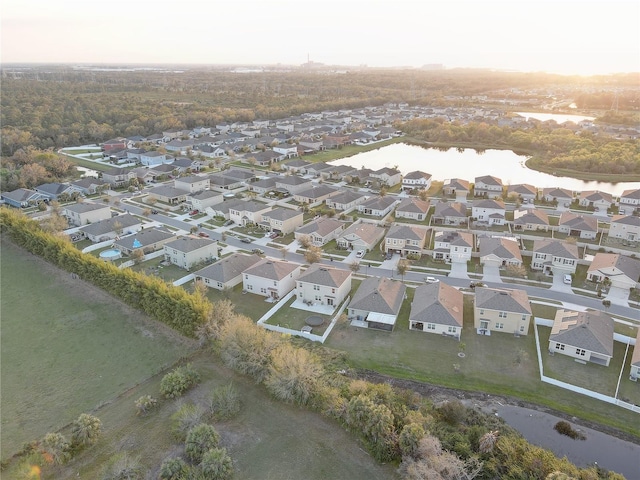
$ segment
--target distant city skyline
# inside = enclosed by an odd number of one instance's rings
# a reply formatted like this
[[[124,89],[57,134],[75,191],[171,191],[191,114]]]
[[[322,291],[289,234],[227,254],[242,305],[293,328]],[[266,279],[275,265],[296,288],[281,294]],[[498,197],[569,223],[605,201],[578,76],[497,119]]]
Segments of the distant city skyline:
[[[4,0],[1,12],[1,63],[175,64],[300,65],[310,60],[328,65],[383,67],[420,67],[426,64],[441,64],[448,68],[492,68],[501,70],[534,71],[585,75],[640,71],[640,2],[628,0],[532,0],[482,2],[465,0],[434,1],[384,0],[235,0],[223,3],[203,0],[186,0],[171,3],[151,0],[112,0],[108,2],[69,0]]]

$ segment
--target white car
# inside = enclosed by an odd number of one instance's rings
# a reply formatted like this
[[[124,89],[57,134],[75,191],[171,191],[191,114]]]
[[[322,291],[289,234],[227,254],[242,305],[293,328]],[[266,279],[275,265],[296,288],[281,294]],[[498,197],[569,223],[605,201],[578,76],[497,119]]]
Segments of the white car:
[[[362,258],[365,254],[365,250],[360,250],[356,252],[356,257],[358,258]]]
[[[566,284],[571,285],[572,283],[572,278],[570,274],[565,274],[563,278],[563,283]]]
[[[437,278],[431,276],[427,276],[425,279],[425,282],[428,283],[438,283],[439,281],[439,279],[435,279]]]

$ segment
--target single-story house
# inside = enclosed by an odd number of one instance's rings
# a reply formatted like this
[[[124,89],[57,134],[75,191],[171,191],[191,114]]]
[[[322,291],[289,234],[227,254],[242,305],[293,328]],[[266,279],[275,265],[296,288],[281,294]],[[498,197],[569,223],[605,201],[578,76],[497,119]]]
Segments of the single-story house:
[[[558,232],[584,239],[588,239],[592,240],[596,238],[598,231],[598,223],[597,218],[589,214],[577,214],[570,211],[565,211],[560,216],[558,228]]]
[[[39,186],[35,187],[35,191],[47,197],[51,200],[56,200],[64,195],[71,197],[75,194],[76,195],[82,194],[82,189],[70,184],[61,183],[55,182],[38,185]]]
[[[10,192],[2,192],[1,197],[4,202],[9,205],[16,208],[24,208],[35,205],[44,200],[49,200],[48,196],[33,190],[23,188],[19,188]]]
[[[436,204],[432,220],[435,225],[448,225],[459,226],[467,223],[468,219],[467,214],[467,208],[464,203],[456,202],[445,202],[441,201]]]
[[[171,205],[177,205],[185,201],[186,203],[187,191],[178,189],[172,186],[166,185],[159,185],[148,190],[149,197],[157,200]]]
[[[456,202],[466,203],[466,199],[468,194],[470,193],[471,187],[469,182],[463,179],[453,178],[444,181],[443,188],[443,193],[446,195],[454,195]]]
[[[532,315],[532,310],[526,290],[512,289],[502,289],[483,287],[475,287],[474,324],[478,334],[489,335],[493,332],[503,332],[518,335],[527,335]]]
[[[283,297],[288,293],[295,288],[297,280],[301,272],[301,265],[296,263],[265,258],[243,271],[242,275],[243,279],[243,290],[259,295],[272,298],[276,300]]]
[[[409,329],[414,330],[450,336],[460,339],[463,326],[463,292],[443,282],[420,285],[416,288],[409,316]]]
[[[345,223],[333,218],[325,217],[321,217],[310,222],[295,230],[295,239],[299,241],[301,237],[308,236],[311,240],[312,244],[316,246],[321,246],[334,239],[337,239],[342,233],[345,227]]]
[[[145,254],[160,250],[165,244],[173,240],[177,237],[175,233],[161,228],[150,228],[141,230],[134,234],[123,237],[115,241],[113,246],[121,251],[124,255],[131,255],[133,251],[141,249]]]
[[[542,194],[543,199],[547,202],[556,202],[558,207],[563,208],[569,208],[573,200],[573,194],[569,189],[551,187],[549,188],[544,188]]]
[[[635,382],[640,376],[640,327],[637,331],[633,353],[631,358],[630,371],[630,379]]]
[[[537,188],[529,184],[516,184],[512,185],[509,185],[507,189],[507,198],[512,198],[514,197],[526,203],[533,203],[537,197],[538,192]]]
[[[619,199],[619,208],[622,208],[627,215],[633,212],[633,210],[640,208],[640,188],[638,189],[630,189],[624,190]]]
[[[324,201],[340,192],[337,188],[321,184],[321,185],[314,186],[305,189],[294,194],[294,200],[300,203],[305,204],[309,207],[317,206],[323,203]]]
[[[550,354],[560,353],[586,363],[587,361],[601,365],[608,366],[613,355],[614,338],[614,321],[610,316],[601,311],[583,311],[579,312],[562,309],[557,309],[549,340],[549,350]]]
[[[296,284],[296,294],[298,299],[303,301],[336,307],[342,303],[349,294],[351,287],[351,281],[352,275],[351,271],[342,269],[331,268],[321,264],[314,264],[298,277]]]
[[[513,222],[514,230],[519,231],[536,231],[541,230],[548,231],[550,224],[547,213],[542,210],[531,208],[533,209],[517,210],[514,211],[514,220]]]
[[[518,240],[504,237],[479,237],[479,243],[480,261],[481,265],[502,267],[511,265],[520,267],[523,263]]]
[[[98,178],[90,177],[86,177],[81,179],[70,182],[75,187],[84,195],[92,195],[105,188],[107,185],[104,180]]]
[[[579,196],[578,201],[581,206],[594,208],[597,211],[605,211],[610,208],[613,203],[613,198],[611,194],[606,192],[596,191],[582,191]]]
[[[428,212],[430,208],[430,202],[413,197],[407,197],[400,202],[396,208],[395,217],[398,218],[403,218],[421,221],[426,220]]]
[[[341,236],[336,239],[337,246],[344,249],[355,250],[360,250],[371,251],[385,235],[385,229],[377,225],[363,222],[352,224],[342,232]]]
[[[356,207],[370,197],[366,194],[350,190],[344,190],[334,196],[327,199],[325,203],[328,207],[338,211],[342,211],[349,210]]]
[[[365,327],[389,331],[393,330],[401,307],[405,297],[406,287],[402,281],[381,277],[369,277],[363,280],[348,306],[348,317],[359,322]]]
[[[632,289],[636,287],[640,278],[640,260],[635,259],[625,255],[619,254],[597,252],[587,270],[587,280],[599,283],[606,279],[611,280],[611,286],[626,289]]]
[[[363,214],[372,216],[383,217],[390,213],[398,202],[394,197],[386,196],[382,197],[376,196],[368,199],[357,205],[358,211]]]
[[[93,242],[100,242],[109,240],[118,237],[139,231],[142,227],[142,223],[138,218],[128,214],[124,214],[86,225],[78,230],[87,238]]]
[[[261,261],[262,257],[255,254],[250,255],[239,253],[233,253],[202,269],[194,272],[195,280],[203,282],[207,287],[219,290],[231,289],[242,282],[242,272]]]

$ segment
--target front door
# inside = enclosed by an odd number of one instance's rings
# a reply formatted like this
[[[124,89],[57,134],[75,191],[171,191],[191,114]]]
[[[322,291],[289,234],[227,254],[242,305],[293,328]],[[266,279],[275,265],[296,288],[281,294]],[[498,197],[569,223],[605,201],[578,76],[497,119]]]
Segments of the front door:
[[[327,301],[327,305],[330,306],[334,306],[334,299],[332,298],[328,298],[326,299]]]
[[[480,323],[480,329],[479,333],[485,335],[489,332],[489,322],[484,320],[481,320]]]

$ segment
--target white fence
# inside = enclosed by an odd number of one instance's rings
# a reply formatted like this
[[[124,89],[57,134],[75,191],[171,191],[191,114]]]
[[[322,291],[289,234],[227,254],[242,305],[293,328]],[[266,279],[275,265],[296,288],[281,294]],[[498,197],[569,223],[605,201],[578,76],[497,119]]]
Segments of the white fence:
[[[541,381],[550,384],[608,403],[619,406],[640,414],[640,406],[634,405],[623,401],[614,397],[609,396],[580,387],[564,382],[545,376],[543,372],[542,353],[537,326],[539,325],[551,327],[554,322],[536,317],[534,330],[538,357],[538,361]],[[631,343],[632,339],[628,337],[616,334],[617,337],[623,339],[624,343]]]
[[[338,311],[334,316],[330,324],[322,336],[302,331],[264,323],[270,318],[288,302],[296,294],[295,290],[292,290],[258,320],[257,324],[268,330],[290,335],[299,336],[307,339],[313,341],[324,343],[328,337],[350,300],[349,296],[342,304]]]

